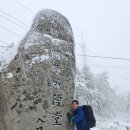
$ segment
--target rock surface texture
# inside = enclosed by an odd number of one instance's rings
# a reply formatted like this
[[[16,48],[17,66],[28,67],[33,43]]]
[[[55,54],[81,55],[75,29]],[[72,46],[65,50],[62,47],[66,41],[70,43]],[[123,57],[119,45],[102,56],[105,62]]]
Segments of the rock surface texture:
[[[72,100],[73,100],[75,88],[74,86],[75,68],[74,43],[73,33],[70,25],[68,21],[64,16],[57,12],[52,10],[44,10],[39,12],[34,20],[33,24],[29,31],[20,44],[17,55],[15,57],[8,66],[8,68],[0,73],[0,117],[1,115],[0,126],[1,126],[0,130],[74,130],[73,126],[68,123],[66,116],[66,112],[70,110]]]

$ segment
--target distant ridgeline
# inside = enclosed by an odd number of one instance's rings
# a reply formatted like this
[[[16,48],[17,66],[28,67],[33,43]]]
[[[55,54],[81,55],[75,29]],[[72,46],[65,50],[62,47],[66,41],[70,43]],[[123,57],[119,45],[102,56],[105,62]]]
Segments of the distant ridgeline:
[[[75,66],[74,43],[74,39],[72,30],[70,25],[68,21],[64,16],[57,12],[52,10],[44,10],[39,12],[33,22],[32,26],[27,34],[23,39],[20,44],[17,55],[15,57],[7,67],[6,71],[2,72],[0,76],[0,130],[74,130],[74,127],[69,124],[66,118],[66,112],[70,110],[72,99],[73,101],[75,88],[74,82],[75,74]]]

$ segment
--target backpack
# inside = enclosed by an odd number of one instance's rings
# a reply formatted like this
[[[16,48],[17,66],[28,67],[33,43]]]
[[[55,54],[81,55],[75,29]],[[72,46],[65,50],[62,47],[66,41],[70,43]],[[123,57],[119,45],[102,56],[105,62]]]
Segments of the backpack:
[[[92,128],[96,126],[96,119],[95,119],[92,107],[89,105],[84,105],[83,108],[85,115],[86,120],[89,127],[90,128]]]

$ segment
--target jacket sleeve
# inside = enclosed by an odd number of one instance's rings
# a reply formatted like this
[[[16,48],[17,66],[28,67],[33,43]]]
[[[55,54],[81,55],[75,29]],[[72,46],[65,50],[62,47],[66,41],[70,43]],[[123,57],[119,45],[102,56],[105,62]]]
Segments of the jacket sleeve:
[[[83,112],[80,110],[75,116],[71,118],[71,123],[77,123],[83,120]]]

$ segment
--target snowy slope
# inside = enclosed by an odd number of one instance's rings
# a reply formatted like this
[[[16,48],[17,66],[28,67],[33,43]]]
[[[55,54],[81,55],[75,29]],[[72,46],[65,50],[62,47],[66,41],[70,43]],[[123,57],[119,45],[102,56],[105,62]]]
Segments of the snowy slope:
[[[92,130],[130,130],[130,118],[128,119],[103,119],[97,120],[97,125],[94,129],[93,127]]]
[[[4,68],[5,70],[8,65],[14,58],[17,53],[18,48],[19,44],[16,44],[10,47],[4,52],[0,54],[1,55],[0,58],[0,70],[1,72]]]

